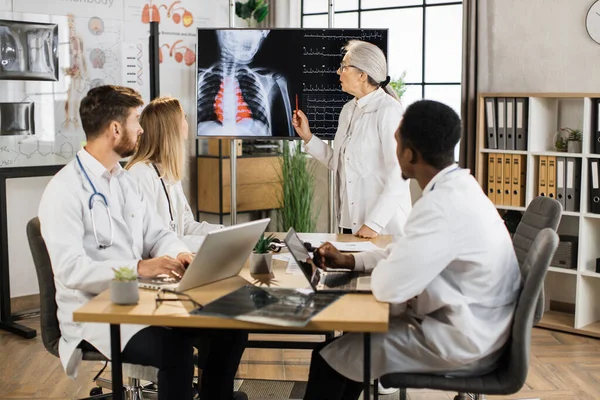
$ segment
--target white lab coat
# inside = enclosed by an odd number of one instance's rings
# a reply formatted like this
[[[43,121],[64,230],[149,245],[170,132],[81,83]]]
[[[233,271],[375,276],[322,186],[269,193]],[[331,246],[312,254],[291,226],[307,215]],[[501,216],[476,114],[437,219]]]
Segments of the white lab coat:
[[[468,170],[459,169],[454,165],[438,173],[423,191],[423,196],[414,206],[405,227],[405,236],[382,250],[355,255],[357,270],[372,270],[372,287],[374,296],[380,301],[392,303],[389,332],[372,335],[372,379],[393,372],[453,372],[452,376],[475,371],[484,373],[494,366],[509,335],[518,294],[522,283],[517,260],[509,234],[496,209]],[[362,381],[363,361],[362,334],[347,334],[323,349],[321,353],[330,365],[346,377],[358,381]]]
[[[165,228],[138,188],[136,181],[118,165],[111,174],[93,157],[83,149],[78,154],[85,169],[97,191],[106,195],[111,212],[114,238],[112,246],[102,250],[98,249],[92,227],[91,214],[87,204],[93,191],[75,159],[71,161],[52,178],[42,196],[38,214],[41,225],[41,231],[47,247],[55,276],[57,312],[61,333],[59,352],[62,364],[69,376],[75,377],[82,357],[82,351],[76,347],[85,339],[110,359],[110,340],[108,324],[73,322],[72,313],[108,287],[114,275],[112,268],[127,266],[137,271],[138,260],[165,255],[176,257],[179,253],[188,251],[187,247],[178,239],[176,234]],[[100,242],[105,243],[110,240],[108,216],[103,206],[97,201],[94,206],[94,215]],[[121,347],[124,348],[133,335],[145,327],[138,325],[121,325]]]
[[[189,248],[192,253],[196,253],[206,234],[215,230],[222,229],[225,225],[212,224],[205,222],[197,222],[186,198],[180,181],[174,183],[163,179],[171,202],[171,209],[173,216],[175,226],[175,230],[179,237]],[[155,205],[154,208],[164,223],[165,227],[169,228],[171,221],[171,216],[169,212],[169,204],[159,177],[156,172],[152,164],[139,162],[133,165],[129,170],[132,176],[136,179],[141,190],[148,203]]]
[[[401,235],[407,217],[412,207],[408,181],[401,179],[401,170],[397,159],[395,133],[401,120],[403,111],[401,104],[390,96],[382,89],[377,89],[368,100],[367,104],[362,107],[358,106],[355,99],[345,104],[340,114],[338,127],[332,148],[326,143],[315,136],[305,145],[305,150],[335,173],[337,178],[339,162],[345,162],[346,198],[340,199],[338,187],[337,203],[339,211],[341,202],[347,202],[353,233],[356,233],[364,223],[380,234]],[[348,134],[351,116],[353,121],[344,160],[340,160],[340,146]]]

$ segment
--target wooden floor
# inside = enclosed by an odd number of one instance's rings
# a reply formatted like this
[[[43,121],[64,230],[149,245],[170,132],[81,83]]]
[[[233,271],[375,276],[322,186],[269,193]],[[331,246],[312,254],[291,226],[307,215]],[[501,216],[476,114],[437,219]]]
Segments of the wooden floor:
[[[531,365],[528,379],[521,392],[514,396],[502,397],[491,396],[490,399],[530,399],[534,398],[563,400],[578,399],[600,399],[600,340],[541,329],[535,329],[533,333]],[[67,378],[58,359],[46,352],[39,336],[32,340],[26,340],[0,330],[0,399],[72,399],[86,396],[94,385],[91,380],[100,367],[100,363],[88,362],[84,363],[76,380]],[[238,372],[239,378],[247,378],[285,380],[306,380],[308,371],[310,352],[305,350],[288,350],[248,349],[245,353]],[[409,392],[410,400],[449,400],[453,398],[447,393],[418,390]],[[35,318],[24,322],[28,326],[39,330],[39,319]],[[110,379],[110,374],[104,374]]]

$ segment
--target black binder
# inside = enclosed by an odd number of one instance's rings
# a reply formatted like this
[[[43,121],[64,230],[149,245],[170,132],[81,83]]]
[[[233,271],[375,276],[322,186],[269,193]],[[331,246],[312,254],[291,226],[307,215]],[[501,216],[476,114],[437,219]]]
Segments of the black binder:
[[[593,107],[592,114],[593,116],[592,125],[594,144],[592,148],[594,153],[600,154],[600,99],[593,99]]]
[[[516,150],[527,150],[528,120],[528,98],[517,98],[516,101],[515,122],[516,136]]]
[[[590,162],[590,213],[600,214],[600,159],[591,159]]]
[[[516,98],[506,98],[506,125],[505,123],[506,131],[506,150],[516,150],[516,136],[515,134],[516,130],[514,124],[516,120],[515,116],[516,102]]]
[[[495,98],[485,98],[485,115],[487,138],[487,148],[492,149],[498,149],[497,133],[496,114],[496,109]]]
[[[499,150],[503,150],[507,149],[506,132],[506,98],[497,98],[496,108],[497,124],[497,147]]]

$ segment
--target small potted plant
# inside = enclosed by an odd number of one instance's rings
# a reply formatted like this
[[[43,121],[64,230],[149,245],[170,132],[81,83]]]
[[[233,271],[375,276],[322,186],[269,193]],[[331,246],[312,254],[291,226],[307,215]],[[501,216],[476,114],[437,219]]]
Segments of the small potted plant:
[[[566,137],[563,137],[559,132],[555,138],[554,147],[557,152],[566,152],[567,150],[567,141]]]
[[[262,234],[255,246],[250,258],[250,262],[249,266],[251,275],[271,274],[272,269],[272,253],[269,251],[274,239],[274,235],[272,234],[266,237]]]
[[[391,79],[389,84],[396,93],[400,99],[402,98],[407,89],[407,84],[406,86],[405,80],[406,72],[403,72],[399,77],[392,79]]]
[[[137,304],[139,300],[139,292],[137,280],[137,275],[132,268],[125,267],[121,267],[117,269],[113,268],[114,274],[114,278],[110,284],[110,292],[111,300],[114,304],[125,305],[130,305]]]
[[[566,128],[562,128],[561,131],[568,134],[567,141],[567,151],[570,153],[582,153],[582,131],[579,129]]]
[[[269,5],[263,0],[249,0],[246,2],[236,1],[235,6],[235,12],[238,17],[245,20],[249,28],[254,27],[264,21],[268,14],[269,10]]]

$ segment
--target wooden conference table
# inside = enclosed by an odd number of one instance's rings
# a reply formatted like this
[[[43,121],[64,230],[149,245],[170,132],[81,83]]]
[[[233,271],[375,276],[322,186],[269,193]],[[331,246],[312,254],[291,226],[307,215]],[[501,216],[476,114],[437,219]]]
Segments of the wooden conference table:
[[[156,291],[140,289],[139,304],[132,306],[119,306],[111,303],[109,290],[104,291],[73,313],[73,320],[79,322],[110,323],[111,351],[113,356],[111,361],[113,393],[114,400],[123,400],[122,381],[122,370],[120,334],[120,324],[134,324],[160,326],[194,328],[209,328],[272,331],[285,331],[286,327],[260,324],[218,317],[190,315],[189,311],[195,308],[189,301],[180,302],[176,301],[164,302],[156,308]],[[364,333],[364,398],[368,399],[370,391],[370,333],[388,331],[389,304],[380,303],[370,294],[347,294],[317,315],[304,327],[288,328],[293,331],[330,332],[336,330],[347,332]],[[297,288],[306,288],[309,284],[304,276],[286,273],[286,262],[273,260],[273,274],[269,276],[251,276],[246,264],[240,275],[186,291],[193,299],[201,304],[207,304],[249,283],[274,287]],[[322,234],[299,234],[301,239],[313,243],[320,240],[347,242],[364,240],[350,235]],[[383,248],[392,241],[390,236],[381,236],[371,240],[375,244]],[[283,240],[284,234],[280,233],[276,235]]]

